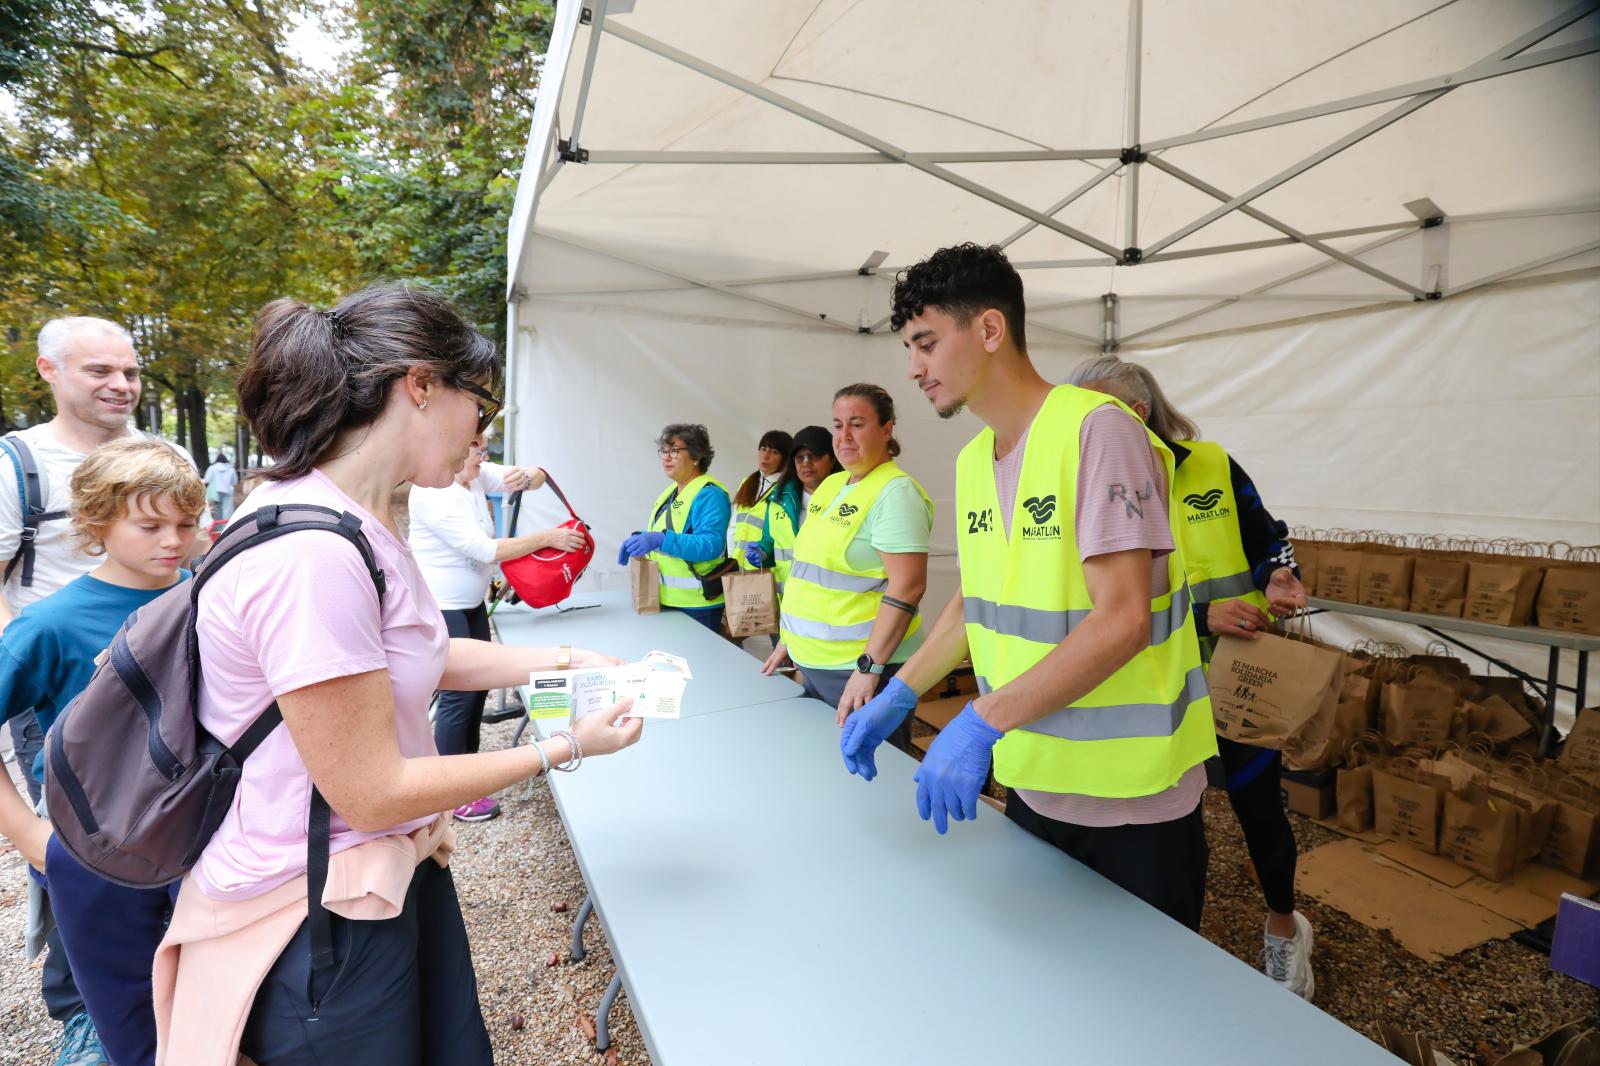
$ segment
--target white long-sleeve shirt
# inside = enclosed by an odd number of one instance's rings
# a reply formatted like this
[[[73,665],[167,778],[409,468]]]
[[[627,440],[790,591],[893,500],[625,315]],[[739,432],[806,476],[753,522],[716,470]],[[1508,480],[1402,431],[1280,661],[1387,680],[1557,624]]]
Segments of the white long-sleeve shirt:
[[[503,489],[503,467],[484,461],[479,474],[467,487],[457,483],[441,490],[412,486],[409,496],[410,528],[409,539],[413,555],[439,607],[446,610],[464,610],[482,604],[496,571],[495,525],[485,493]]]

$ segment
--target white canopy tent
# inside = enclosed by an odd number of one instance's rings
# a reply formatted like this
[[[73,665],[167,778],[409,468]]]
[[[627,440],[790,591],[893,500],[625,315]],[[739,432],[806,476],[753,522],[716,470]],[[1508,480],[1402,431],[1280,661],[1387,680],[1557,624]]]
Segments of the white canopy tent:
[[[937,421],[904,377],[903,349],[886,325],[893,272],[945,244],[1002,243],[1027,285],[1029,350],[1056,379],[1093,351],[1112,347],[1155,368],[1175,401],[1242,461],[1279,517],[1302,524],[1600,542],[1600,121],[1600,4],[1489,0],[1367,0],[1325,3],[882,0],[594,0],[559,5],[509,236],[511,456],[554,469],[602,543],[591,581],[616,582],[615,544],[638,526],[661,481],[650,443],[667,421],[704,421],[721,453],[712,470],[732,487],[751,467],[761,431],[827,423],[834,388],[873,379],[897,394],[905,464],[940,504],[933,598],[951,590],[953,458],[975,423]]]

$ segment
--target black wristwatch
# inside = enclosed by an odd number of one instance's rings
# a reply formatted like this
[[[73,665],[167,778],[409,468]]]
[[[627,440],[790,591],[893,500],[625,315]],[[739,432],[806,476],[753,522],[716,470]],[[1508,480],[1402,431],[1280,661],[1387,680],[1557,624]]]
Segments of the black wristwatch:
[[[857,671],[864,674],[877,675],[883,675],[887,664],[875,664],[869,655],[864,653],[857,658],[856,667]]]

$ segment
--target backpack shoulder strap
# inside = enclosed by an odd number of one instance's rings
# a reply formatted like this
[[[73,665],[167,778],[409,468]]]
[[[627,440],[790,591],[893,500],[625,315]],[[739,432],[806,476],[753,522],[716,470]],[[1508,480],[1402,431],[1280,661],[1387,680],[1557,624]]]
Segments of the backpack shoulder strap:
[[[20,434],[13,432],[0,437],[0,446],[12,459],[16,475],[21,517],[18,552],[7,562],[2,581],[8,581],[20,565],[22,587],[32,586],[38,529],[45,522],[66,518],[68,511],[45,511],[46,485],[44,474],[32,452]]]

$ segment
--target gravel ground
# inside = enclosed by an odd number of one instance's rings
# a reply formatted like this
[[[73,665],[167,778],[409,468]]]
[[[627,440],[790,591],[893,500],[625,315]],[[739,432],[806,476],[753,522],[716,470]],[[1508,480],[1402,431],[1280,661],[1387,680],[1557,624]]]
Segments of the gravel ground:
[[[550,1066],[649,1063],[624,993],[612,1013],[612,1053],[596,1055],[582,1023],[593,1014],[612,971],[609,949],[598,921],[587,924],[587,956],[579,963],[568,958],[571,921],[585,891],[548,789],[536,782],[529,797],[520,786],[499,795],[505,813],[490,823],[460,826],[460,845],[453,866],[474,951],[484,1014],[499,1063]],[[1549,970],[1546,957],[1509,941],[1492,942],[1437,963],[1426,963],[1400,948],[1387,934],[1371,930],[1340,913],[1306,899],[1302,906],[1316,930],[1317,1005],[1374,1040],[1383,1021],[1427,1034],[1460,1065],[1491,1063],[1515,1041],[1528,1041],[1563,1021],[1586,1016],[1600,1023],[1600,992]],[[8,848],[0,852],[0,944],[12,946],[16,963],[0,967],[0,1064],[49,1064],[56,1030],[38,1000],[38,970],[19,961],[25,906],[22,859]],[[1245,870],[1245,847],[1224,796],[1207,792],[1206,819],[1212,853],[1203,933],[1240,959],[1256,964],[1261,946],[1262,903]],[[1337,836],[1292,814],[1302,852]],[[485,727],[485,749],[508,745],[514,722]]]

